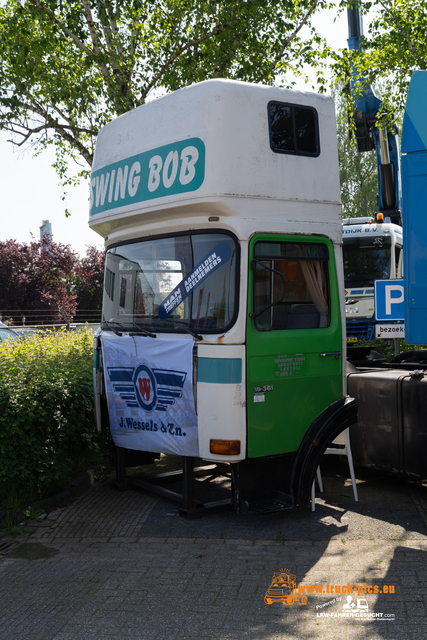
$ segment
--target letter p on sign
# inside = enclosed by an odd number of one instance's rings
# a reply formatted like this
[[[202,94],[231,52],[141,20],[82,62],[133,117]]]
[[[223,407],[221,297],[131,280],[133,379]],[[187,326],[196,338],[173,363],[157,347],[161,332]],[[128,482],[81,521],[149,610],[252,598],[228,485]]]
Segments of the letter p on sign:
[[[386,285],[385,289],[386,297],[386,315],[391,316],[392,312],[391,305],[396,304],[403,303],[404,299],[404,286],[397,284],[395,285]]]

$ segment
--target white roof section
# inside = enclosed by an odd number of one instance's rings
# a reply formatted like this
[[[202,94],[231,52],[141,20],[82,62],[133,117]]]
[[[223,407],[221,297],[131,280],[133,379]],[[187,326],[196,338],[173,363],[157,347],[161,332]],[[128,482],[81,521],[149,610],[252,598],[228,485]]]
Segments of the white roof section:
[[[98,136],[91,179],[90,226],[104,236],[123,225],[163,223],[180,216],[221,215],[242,218],[255,215],[259,219],[286,219],[288,209],[294,222],[300,219],[309,222],[317,203],[319,224],[341,224],[341,216],[335,109],[331,98],[315,94],[227,80],[209,80],[180,90],[135,109],[114,120],[102,128]],[[267,106],[270,101],[275,101],[312,107],[317,111],[320,137],[320,154],[316,157],[273,152],[270,146]]]

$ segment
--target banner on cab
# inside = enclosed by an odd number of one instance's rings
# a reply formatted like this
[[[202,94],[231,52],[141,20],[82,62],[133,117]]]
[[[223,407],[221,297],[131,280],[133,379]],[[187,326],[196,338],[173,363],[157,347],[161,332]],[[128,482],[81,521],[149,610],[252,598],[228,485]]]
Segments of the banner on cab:
[[[102,341],[104,372],[108,403],[111,435],[116,446],[134,450],[150,451],[183,456],[199,456],[197,419],[193,394],[193,339],[164,339],[134,336],[108,337],[104,335]]]

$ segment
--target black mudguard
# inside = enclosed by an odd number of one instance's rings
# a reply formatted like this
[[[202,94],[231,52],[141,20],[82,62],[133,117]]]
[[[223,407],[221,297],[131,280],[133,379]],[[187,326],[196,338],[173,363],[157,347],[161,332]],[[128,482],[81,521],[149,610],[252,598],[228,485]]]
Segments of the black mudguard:
[[[357,403],[355,399],[350,397],[345,397],[329,405],[316,419],[309,428],[298,450],[293,467],[292,482],[292,490],[294,506],[305,507],[311,498],[311,489],[317,468],[325,450],[331,442],[344,430],[357,422]]]

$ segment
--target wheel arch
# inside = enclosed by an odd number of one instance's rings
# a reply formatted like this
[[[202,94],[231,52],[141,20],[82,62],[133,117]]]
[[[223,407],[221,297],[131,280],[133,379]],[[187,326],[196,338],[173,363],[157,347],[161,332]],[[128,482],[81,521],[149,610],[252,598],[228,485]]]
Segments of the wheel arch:
[[[350,397],[344,397],[330,405],[315,419],[309,428],[298,450],[293,468],[292,481],[292,488],[295,506],[305,507],[310,500],[312,483],[321,458],[328,445],[344,430],[357,422],[357,403],[355,399]]]

